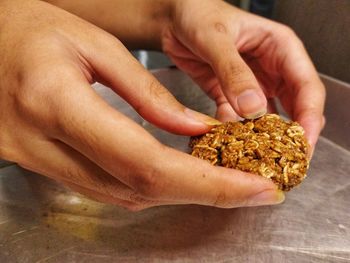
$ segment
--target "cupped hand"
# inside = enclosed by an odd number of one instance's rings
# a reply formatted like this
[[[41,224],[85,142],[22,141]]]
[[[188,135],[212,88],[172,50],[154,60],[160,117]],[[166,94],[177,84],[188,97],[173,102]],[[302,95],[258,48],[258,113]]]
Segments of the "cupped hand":
[[[77,191],[97,200],[136,210],[158,205],[187,203],[228,207],[274,204],[283,201],[283,196],[270,181],[257,176],[224,168],[214,167],[201,160],[162,145],[141,127],[111,107],[97,95],[90,85],[97,80],[109,86],[133,106],[145,119],[171,132],[190,135],[206,132],[215,120],[186,108],[175,100],[164,87],[136,61],[116,38],[83,20],[60,9],[40,1],[23,1],[9,0],[0,2],[0,125],[0,158],[16,162],[21,166],[59,181]]]
[[[239,117],[252,118],[258,117],[267,111],[275,111],[274,98],[278,98],[286,111],[292,119],[298,121],[305,129],[308,140],[313,149],[324,124],[323,112],[325,97],[325,89],[301,42],[293,31],[286,26],[240,10],[221,1],[213,0],[179,0],[175,2],[169,23],[163,32],[162,39],[162,46],[164,51],[178,67],[190,75],[217,103],[217,117],[221,120],[231,120]]]

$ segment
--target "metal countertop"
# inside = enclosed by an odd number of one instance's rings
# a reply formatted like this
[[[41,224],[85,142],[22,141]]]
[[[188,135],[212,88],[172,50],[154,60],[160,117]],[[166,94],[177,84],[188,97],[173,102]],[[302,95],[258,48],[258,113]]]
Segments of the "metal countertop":
[[[286,194],[286,201],[281,205],[273,206],[231,209],[220,209],[194,205],[159,207],[136,213],[129,212],[120,208],[91,201],[77,194],[73,193],[51,180],[24,170],[15,165],[8,165],[0,169],[0,262],[195,262],[350,262],[350,152],[322,136],[319,142],[307,178],[302,185]],[[215,106],[188,78],[175,69],[156,70],[155,75],[186,105],[200,111],[212,114]],[[162,142],[182,150],[186,150],[188,138],[169,134],[154,127],[137,115],[130,107],[111,91],[99,84],[93,87],[112,105],[129,116],[148,130]]]

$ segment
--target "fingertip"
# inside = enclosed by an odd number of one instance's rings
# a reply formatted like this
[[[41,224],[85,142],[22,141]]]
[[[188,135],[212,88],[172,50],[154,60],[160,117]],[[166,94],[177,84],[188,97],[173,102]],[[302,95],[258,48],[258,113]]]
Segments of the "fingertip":
[[[284,202],[285,198],[284,192],[280,190],[266,190],[264,191],[259,193],[248,199],[247,207],[248,206],[255,206],[270,205],[274,205],[279,204]]]
[[[220,121],[210,116],[193,110],[188,108],[185,108],[184,111],[185,115],[191,120],[199,123],[204,124],[208,126],[213,126],[222,124]]]
[[[309,145],[308,150],[308,158],[311,159],[313,155],[314,150],[320,135],[320,133],[323,128],[325,124],[325,117],[316,113],[306,113],[296,120],[304,129],[305,133],[305,136]]]
[[[283,194],[272,181],[260,176],[228,168],[209,165],[209,163],[186,154],[177,152],[170,148],[166,148],[170,158],[163,159],[162,166],[164,177],[163,187],[169,190],[167,199],[179,202],[194,203],[204,205],[214,206],[224,208],[229,208],[251,206],[268,205],[277,204],[283,202],[284,198]],[[190,172],[187,167],[191,167]],[[174,162],[175,158],[179,161]]]
[[[227,200],[226,205],[222,206],[220,204],[216,204],[220,207],[245,207],[256,206],[271,205],[278,204],[283,202],[285,198],[283,191],[279,190],[277,186],[270,180],[261,176],[232,169],[223,168],[232,175],[234,173],[233,181],[229,180],[227,183],[227,187],[231,188],[234,192],[232,193],[231,200]]]
[[[251,179],[249,190],[248,189],[243,192],[245,197],[245,201],[243,201],[241,206],[254,206],[273,205],[282,203],[285,199],[284,192],[279,189],[276,184],[274,184],[272,180],[266,178],[259,175],[242,172],[242,175],[245,177],[244,180]]]
[[[231,121],[235,122],[241,120],[241,119],[234,110],[231,105],[227,102],[224,103],[219,105],[217,109],[216,115],[216,119],[217,119],[222,122],[226,122]]]
[[[207,115],[188,108],[182,107],[169,107],[167,108],[161,108],[159,112],[150,111],[146,113],[144,112],[142,116],[147,120],[158,127],[172,133],[182,135],[189,136],[193,136],[205,133],[209,131],[214,126],[222,124],[220,121]]]
[[[236,101],[237,107],[239,112],[241,116],[246,118],[249,119],[254,119],[260,117],[265,114],[266,114],[267,110],[267,102],[266,98],[262,92],[258,90],[254,89],[247,89],[238,95]]]

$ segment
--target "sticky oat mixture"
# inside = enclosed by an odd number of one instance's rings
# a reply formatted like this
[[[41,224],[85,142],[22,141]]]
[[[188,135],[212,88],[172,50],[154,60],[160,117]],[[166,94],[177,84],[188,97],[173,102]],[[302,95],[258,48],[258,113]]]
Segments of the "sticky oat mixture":
[[[212,164],[240,170],[260,175],[267,178],[271,179],[281,190],[286,191],[299,184],[305,178],[308,167],[307,150],[307,142],[304,136],[304,130],[298,123],[283,120],[278,115],[272,114],[266,114],[260,118],[253,120],[247,120],[240,122],[229,122],[216,126],[209,132],[201,136],[191,138],[190,145],[192,149],[192,155],[201,159],[206,160]]]

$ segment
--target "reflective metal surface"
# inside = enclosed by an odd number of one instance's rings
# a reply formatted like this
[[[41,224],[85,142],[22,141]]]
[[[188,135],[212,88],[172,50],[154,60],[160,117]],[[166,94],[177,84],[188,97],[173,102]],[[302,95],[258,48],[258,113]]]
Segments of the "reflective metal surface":
[[[22,169],[14,165],[0,169],[0,262],[193,262],[350,262],[350,152],[325,138],[321,138],[314,156],[308,178],[301,186],[288,193],[284,204],[278,206],[234,209],[219,209],[194,205],[161,207],[151,209],[137,213],[132,213],[120,208],[94,202],[67,190],[50,180]],[[189,79],[176,70],[161,70],[154,73],[166,86],[170,88],[183,103],[195,109],[213,114],[214,106],[196,87]],[[114,106],[131,117],[151,132],[164,143],[182,150],[186,150],[188,138],[176,136],[160,131],[142,120],[131,108],[109,90],[97,85],[96,90]]]
[[[349,139],[350,123],[349,107],[350,97],[350,84],[336,80],[327,76],[321,76],[323,81],[326,87],[327,95],[326,105],[325,110],[325,115],[327,120],[327,124],[322,134],[323,136],[328,138],[334,142],[340,145],[344,148],[350,151],[350,137]]]

